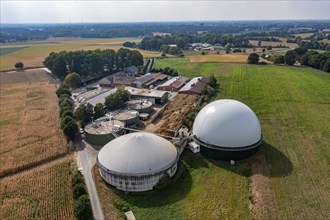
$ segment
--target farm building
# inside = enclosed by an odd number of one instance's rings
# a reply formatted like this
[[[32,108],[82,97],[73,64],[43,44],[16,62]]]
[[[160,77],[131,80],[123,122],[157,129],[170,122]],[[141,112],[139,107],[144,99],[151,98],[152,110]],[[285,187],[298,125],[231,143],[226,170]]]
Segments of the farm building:
[[[135,77],[124,74],[121,72],[102,78],[99,82],[100,87],[115,88],[113,87],[120,86],[131,86],[135,80]]]
[[[133,76],[137,75],[139,70],[136,66],[130,66],[126,68],[122,71],[122,72],[128,75]]]
[[[245,158],[256,152],[262,142],[262,137],[260,124],[258,119],[253,111],[249,107],[242,103],[234,100],[224,99],[215,101],[205,106],[198,114],[195,119],[192,132],[194,137],[195,142],[201,145],[201,153],[216,159],[227,160],[236,160]]]
[[[157,89],[161,90],[170,91],[177,91],[185,85],[189,80],[189,78],[180,76],[178,76],[170,79],[158,87]]]
[[[148,73],[138,78],[133,82],[133,86],[137,87],[138,88],[150,88],[150,86],[153,86],[162,82],[167,79],[168,79],[168,76],[164,74],[160,73],[151,73],[153,74]]]
[[[91,98],[86,101],[85,102],[85,103],[89,103],[94,106],[98,103],[104,103],[105,101],[105,97],[109,96],[111,94],[116,92],[117,90],[117,88],[113,88],[113,89],[108,90],[104,92],[98,94],[98,95]]]
[[[116,120],[110,120],[110,118],[106,116],[100,118],[89,124],[85,126],[85,131],[86,141],[91,144],[100,146],[104,146],[107,143],[115,138],[120,134],[121,134],[121,128],[119,128],[124,126],[124,123],[120,121]]]
[[[99,86],[102,87],[109,88],[113,88],[114,86],[112,82],[113,82],[113,80],[112,76],[108,76],[103,78],[99,81]]]
[[[164,91],[149,89],[139,89],[132,87],[128,87],[127,85],[124,89],[129,91],[131,95],[131,99],[145,99],[149,101],[153,104],[162,104],[168,101],[168,92]]]
[[[208,79],[204,77],[196,77],[191,80],[184,86],[179,90],[179,94],[186,94],[197,95],[201,95],[202,90],[208,82]]]
[[[145,84],[150,81],[153,80],[153,76],[149,73],[147,74],[146,74],[138,78],[135,78],[137,79],[133,82],[133,86],[137,87],[138,88],[145,88]]]
[[[178,152],[174,145],[168,141],[156,135],[149,133],[136,132],[121,136],[111,141],[100,150],[97,157],[97,163],[99,167],[100,174],[106,182],[120,190],[134,192],[151,190],[163,178],[168,177],[172,177],[175,173],[177,169],[177,163],[179,156]]]

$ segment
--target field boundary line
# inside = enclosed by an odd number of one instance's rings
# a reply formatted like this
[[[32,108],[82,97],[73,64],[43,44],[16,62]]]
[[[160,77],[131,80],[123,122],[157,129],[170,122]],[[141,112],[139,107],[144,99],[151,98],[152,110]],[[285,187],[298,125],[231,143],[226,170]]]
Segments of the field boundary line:
[[[2,172],[1,174],[0,172],[0,179],[18,174],[25,171],[35,168],[36,168],[39,166],[44,165],[48,163],[52,162],[58,159],[63,158],[69,155],[70,155],[70,153],[64,152],[65,153],[60,153],[60,154],[45,158],[41,160],[26,164],[19,167],[10,169]]]

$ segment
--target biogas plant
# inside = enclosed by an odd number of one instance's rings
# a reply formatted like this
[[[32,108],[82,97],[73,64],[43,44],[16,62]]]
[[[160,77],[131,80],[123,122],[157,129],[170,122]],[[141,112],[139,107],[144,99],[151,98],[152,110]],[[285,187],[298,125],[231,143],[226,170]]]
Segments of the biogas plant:
[[[114,138],[106,144],[99,152],[97,158],[97,162],[101,176],[106,182],[120,190],[131,192],[147,191],[153,189],[162,178],[169,178],[173,177],[177,169],[177,165],[180,155],[185,148],[189,149],[195,153],[200,152],[204,155],[212,158],[226,161],[243,159],[250,156],[257,151],[262,142],[262,134],[259,121],[254,112],[246,105],[238,101],[227,99],[212,102],[202,108],[194,120],[193,127],[191,132],[182,130],[178,132],[178,137],[164,137],[154,134],[140,131],[122,135]],[[117,129],[125,130],[125,128],[118,124]],[[171,142],[164,138],[171,139]]]

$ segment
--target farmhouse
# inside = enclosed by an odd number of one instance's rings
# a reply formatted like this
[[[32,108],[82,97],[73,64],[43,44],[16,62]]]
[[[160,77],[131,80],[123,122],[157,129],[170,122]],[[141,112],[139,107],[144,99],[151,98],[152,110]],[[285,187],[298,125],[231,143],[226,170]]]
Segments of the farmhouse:
[[[191,80],[183,87],[179,90],[179,94],[184,94],[197,95],[201,95],[201,92],[202,90],[208,82],[208,79],[204,77],[196,77]]]
[[[133,86],[137,87],[138,88],[150,88],[150,86],[153,86],[167,79],[168,77],[167,75],[160,73],[148,73],[138,78],[133,82]]]
[[[185,85],[189,80],[189,78],[180,76],[178,76],[170,79],[158,87],[159,90],[172,91],[177,91]]]

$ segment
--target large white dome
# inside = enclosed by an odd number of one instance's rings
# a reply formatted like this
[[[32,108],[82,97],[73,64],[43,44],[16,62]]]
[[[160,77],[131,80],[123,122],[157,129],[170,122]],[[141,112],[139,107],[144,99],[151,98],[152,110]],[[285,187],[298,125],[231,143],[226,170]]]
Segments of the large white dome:
[[[215,101],[205,106],[198,114],[195,119],[193,126],[193,134],[197,140],[201,141],[216,147],[222,147],[231,149],[248,147],[257,144],[262,138],[261,130],[259,121],[254,112],[246,105],[238,101],[227,99]]]
[[[125,174],[143,174],[156,172],[168,168],[176,162],[178,153],[174,145],[165,139],[151,133],[137,132],[121,136],[111,141],[101,149],[98,155],[98,162],[104,167],[110,171]]]

